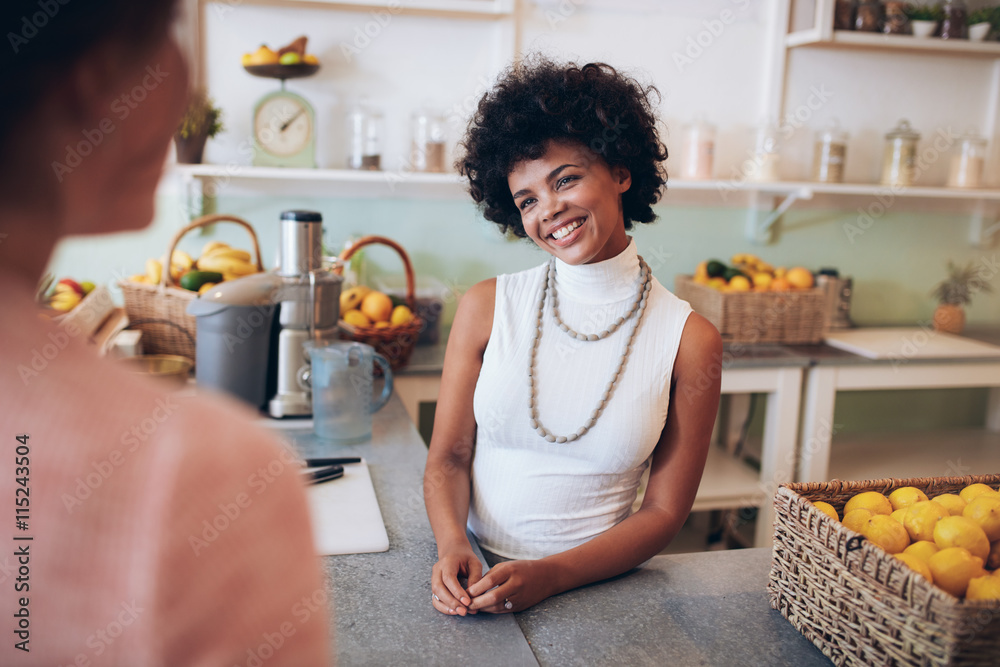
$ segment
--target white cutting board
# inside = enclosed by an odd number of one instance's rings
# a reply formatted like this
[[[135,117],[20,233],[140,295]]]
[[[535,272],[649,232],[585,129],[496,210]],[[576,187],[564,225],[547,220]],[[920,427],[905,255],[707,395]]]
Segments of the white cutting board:
[[[863,328],[854,330],[831,332],[825,335],[826,344],[872,359],[915,359],[1000,357],[1000,347],[958,336],[922,328]]]
[[[315,547],[318,555],[338,555],[359,553],[383,552],[388,550],[389,542],[366,461],[361,463],[344,465],[344,477],[306,487],[311,517]]]

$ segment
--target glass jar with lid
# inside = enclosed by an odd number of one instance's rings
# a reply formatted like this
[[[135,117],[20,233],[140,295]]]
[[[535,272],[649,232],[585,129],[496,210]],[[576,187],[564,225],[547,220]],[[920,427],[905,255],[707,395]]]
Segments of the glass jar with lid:
[[[839,183],[843,182],[848,134],[841,128],[837,122],[833,121],[830,125],[816,133],[813,167],[813,180],[818,182],[831,183]]]
[[[779,159],[778,142],[778,130],[774,125],[766,124],[759,127],[753,131],[754,146],[751,163],[749,169],[745,169],[747,180],[754,182],[773,182],[779,180],[777,165]]]
[[[884,21],[882,31],[886,34],[908,34],[909,30],[909,19],[906,13],[906,7],[909,3],[902,0],[886,0],[884,4]]]
[[[880,0],[862,0],[857,3],[855,18],[855,31],[879,32],[882,28],[883,16],[883,6]]]
[[[834,30],[853,30],[854,26],[856,6],[856,0],[836,0],[834,11]]]
[[[908,121],[904,119],[885,135],[885,144],[883,158],[881,181],[883,185],[904,187],[913,185],[916,176],[917,146],[921,135],[912,129]]]
[[[412,114],[411,121],[411,168],[417,172],[425,172],[442,173],[446,171],[445,165],[446,159],[446,125],[444,117],[440,113],[426,109],[419,109]]]
[[[684,129],[683,137],[681,179],[706,180],[713,178],[714,168],[714,152],[716,128],[708,122],[703,115],[699,115],[694,122],[687,125]]]
[[[361,170],[380,170],[384,127],[384,118],[382,112],[369,104],[367,99],[362,99],[347,112],[347,141],[348,147],[347,168]]]
[[[943,39],[968,39],[967,25],[968,19],[968,12],[964,0],[948,0],[944,3],[943,10],[943,17],[940,28],[940,37]]]
[[[961,188],[977,188],[982,187],[987,141],[974,132],[967,132],[956,145],[955,151],[951,158],[948,182],[948,187]]]

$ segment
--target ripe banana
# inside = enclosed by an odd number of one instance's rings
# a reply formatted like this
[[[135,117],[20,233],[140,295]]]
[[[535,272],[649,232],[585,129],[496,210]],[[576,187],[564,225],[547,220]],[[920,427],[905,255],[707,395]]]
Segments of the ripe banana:
[[[362,285],[350,288],[340,294],[340,313],[359,308],[365,296],[371,292],[371,288]]]
[[[146,260],[145,266],[147,281],[151,284],[159,284],[162,276],[162,265],[159,260],[150,258]]]
[[[211,253],[214,250],[221,248],[227,248],[230,246],[228,244],[223,242],[217,241],[210,241],[203,247],[202,251],[202,255],[206,255]]]
[[[54,309],[63,312],[67,312],[73,309],[81,302],[83,297],[71,287],[67,285],[57,284],[53,294],[49,301],[49,305]]]
[[[248,251],[230,248],[226,247],[227,248],[217,248],[207,253],[203,254],[199,262],[206,257],[219,257],[235,259],[245,262],[250,262],[251,256]]]
[[[225,277],[230,274],[236,277],[252,274],[257,272],[257,267],[247,261],[229,257],[211,255],[207,257],[200,257],[197,263],[200,271],[211,271],[222,273],[227,280],[232,278]]]

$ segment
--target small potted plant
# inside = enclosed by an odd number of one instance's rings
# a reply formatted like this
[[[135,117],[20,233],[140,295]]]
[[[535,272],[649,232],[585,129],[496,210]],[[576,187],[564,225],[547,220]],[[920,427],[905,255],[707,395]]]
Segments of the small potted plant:
[[[932,36],[937,28],[939,22],[943,19],[944,15],[943,8],[939,5],[915,4],[908,4],[905,9],[905,13],[910,20],[912,31],[914,37],[923,38]]]
[[[971,41],[984,41],[1000,19],[1000,7],[986,7],[980,8],[969,13],[968,20],[968,39]]]
[[[965,322],[964,306],[970,302],[972,297],[978,293],[988,293],[992,291],[992,286],[984,280],[971,262],[963,268],[949,261],[947,265],[948,269],[948,277],[934,288],[932,294],[940,301],[933,315],[933,328],[938,331],[956,334],[960,334],[964,328]]]
[[[224,129],[222,118],[222,110],[214,105],[213,101],[202,89],[191,94],[187,108],[175,135],[175,142],[178,162],[192,164],[201,163],[205,144],[208,138],[214,137]]]

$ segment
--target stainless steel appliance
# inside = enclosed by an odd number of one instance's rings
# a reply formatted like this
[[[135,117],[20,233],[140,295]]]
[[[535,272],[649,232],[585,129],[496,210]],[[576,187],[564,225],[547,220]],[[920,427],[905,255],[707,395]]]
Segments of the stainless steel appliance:
[[[290,210],[282,212],[278,264],[274,272],[282,279],[278,297],[280,302],[277,328],[273,337],[271,356],[274,361],[274,392],[267,405],[268,412],[272,417],[307,416],[312,412],[311,394],[301,380],[308,371],[309,361],[302,344],[308,340],[329,341],[338,339],[339,301],[342,278],[332,271],[333,266],[324,263],[322,253],[322,215],[316,211]]]
[[[821,269],[817,278],[817,286],[824,290],[827,304],[825,330],[840,330],[854,327],[850,314],[851,299],[853,290],[852,285],[852,278],[842,278],[836,269]]]

